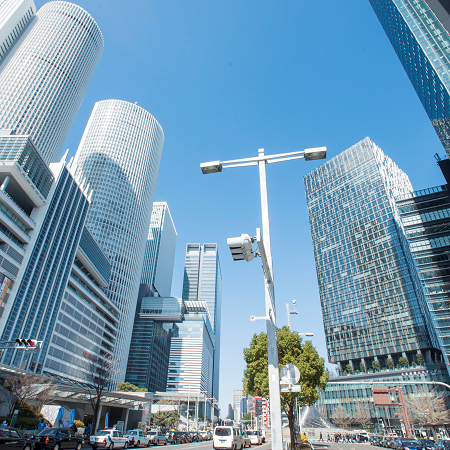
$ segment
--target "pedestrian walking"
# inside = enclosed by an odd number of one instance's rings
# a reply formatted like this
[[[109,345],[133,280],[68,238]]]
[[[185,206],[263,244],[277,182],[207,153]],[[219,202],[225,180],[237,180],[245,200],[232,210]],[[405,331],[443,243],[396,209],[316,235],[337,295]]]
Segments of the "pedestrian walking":
[[[46,423],[44,419],[42,419],[40,423],[39,421],[38,428],[38,434],[42,431],[43,431],[46,425]]]

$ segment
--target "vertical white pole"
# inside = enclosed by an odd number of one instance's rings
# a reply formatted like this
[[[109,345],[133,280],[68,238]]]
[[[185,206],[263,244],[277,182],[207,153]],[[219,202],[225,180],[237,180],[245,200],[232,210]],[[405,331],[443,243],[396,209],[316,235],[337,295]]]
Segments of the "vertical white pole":
[[[273,274],[273,269],[271,253],[268,204],[266,179],[265,160],[260,160],[258,164],[259,165],[262,219],[263,239],[265,251],[272,279],[272,283],[268,283],[265,278],[265,296],[266,316],[268,355],[268,366],[269,386],[270,406],[272,450],[283,450],[283,440],[281,414],[280,387],[279,380],[278,357],[276,329],[275,299],[274,295]],[[258,157],[264,156],[264,149],[258,149]]]
[[[286,307],[287,321],[287,325],[290,330],[290,307],[288,303],[287,302]]]
[[[196,412],[195,416],[196,428],[196,432],[198,432],[198,425],[199,417],[198,419],[199,407],[199,399],[200,391],[198,391],[197,395]]]
[[[190,385],[189,387],[188,397],[187,406],[187,430],[189,433],[189,408],[190,404],[189,406],[190,400]]]

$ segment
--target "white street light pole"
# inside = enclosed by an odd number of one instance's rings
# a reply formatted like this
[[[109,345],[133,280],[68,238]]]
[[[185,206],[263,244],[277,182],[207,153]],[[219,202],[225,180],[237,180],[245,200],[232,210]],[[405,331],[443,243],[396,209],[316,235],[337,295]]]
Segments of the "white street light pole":
[[[227,161],[216,161],[199,164],[201,169],[204,174],[220,172],[225,168],[252,166],[259,166],[263,237],[264,241],[257,235],[258,246],[263,262],[265,293],[265,298],[268,358],[269,393],[270,401],[271,428],[272,450],[283,450],[283,438],[281,412],[280,390],[276,333],[276,315],[273,278],[273,270],[271,252],[269,218],[266,177],[266,164],[299,159],[311,160],[324,159],[326,155],[326,147],[322,147],[295,152],[285,153],[274,155],[264,155],[264,149],[258,149],[258,157],[247,158]],[[250,260],[254,257],[246,253],[241,257],[237,258],[233,255],[233,259],[243,259]],[[252,321],[257,320],[253,315]]]

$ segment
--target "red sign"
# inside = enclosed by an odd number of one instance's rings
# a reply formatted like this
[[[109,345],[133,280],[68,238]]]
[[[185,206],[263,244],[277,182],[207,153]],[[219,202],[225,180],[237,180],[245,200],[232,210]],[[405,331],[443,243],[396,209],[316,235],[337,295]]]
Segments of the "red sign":
[[[387,387],[372,387],[372,392],[374,405],[377,406],[387,406],[391,404],[388,389]]]

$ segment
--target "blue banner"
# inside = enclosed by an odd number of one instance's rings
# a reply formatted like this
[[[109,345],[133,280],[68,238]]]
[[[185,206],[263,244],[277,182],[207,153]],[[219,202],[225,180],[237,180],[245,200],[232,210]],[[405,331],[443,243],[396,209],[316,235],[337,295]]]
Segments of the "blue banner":
[[[69,422],[69,426],[72,426],[74,422],[75,418],[75,409],[70,409],[70,415]]]
[[[62,421],[64,414],[64,408],[62,407],[60,407],[58,411],[58,421],[57,426],[60,427],[58,426],[62,425]]]
[[[105,427],[107,430],[108,426],[109,413],[106,413],[105,420]]]

